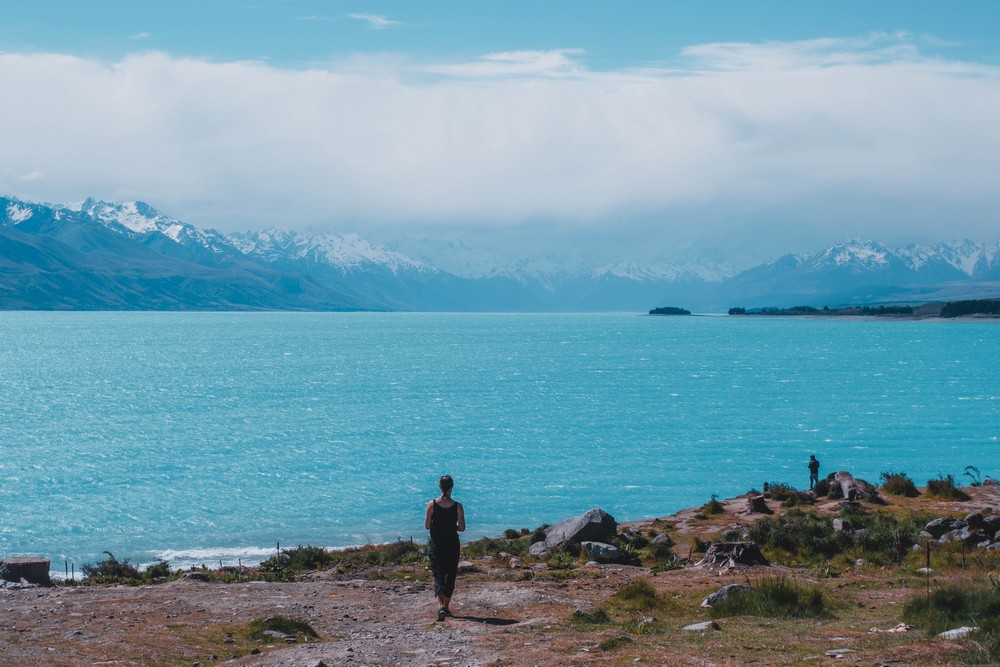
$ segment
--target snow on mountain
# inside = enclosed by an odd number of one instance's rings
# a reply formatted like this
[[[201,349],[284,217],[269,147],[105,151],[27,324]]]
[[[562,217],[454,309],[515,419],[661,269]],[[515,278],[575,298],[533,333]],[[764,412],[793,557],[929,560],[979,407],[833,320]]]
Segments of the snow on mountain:
[[[833,267],[844,268],[855,271],[869,271],[887,267],[894,256],[891,250],[879,243],[858,238],[854,238],[816,253],[796,256],[800,266],[816,269]]]
[[[15,201],[10,201],[6,208],[6,214],[11,223],[12,224],[16,225],[32,217],[33,213],[31,208]]]
[[[943,242],[930,247],[929,251],[972,278],[996,266],[1000,254],[1000,242],[993,244],[981,244],[966,240],[961,241]]]
[[[84,214],[98,221],[107,227],[130,236],[144,236],[155,233],[159,233],[181,245],[195,245],[217,254],[231,252],[234,248],[232,242],[224,235],[213,230],[205,230],[171,217],[140,201],[112,203],[89,198],[83,202],[55,207]]]
[[[328,232],[306,233],[274,227],[260,232],[247,232],[231,235],[232,241],[244,254],[272,262],[288,259],[301,260],[315,264],[325,264],[346,272],[370,266],[381,266],[395,273],[408,270],[419,271],[432,271],[431,267],[406,255],[372,243],[355,234],[340,235]]]

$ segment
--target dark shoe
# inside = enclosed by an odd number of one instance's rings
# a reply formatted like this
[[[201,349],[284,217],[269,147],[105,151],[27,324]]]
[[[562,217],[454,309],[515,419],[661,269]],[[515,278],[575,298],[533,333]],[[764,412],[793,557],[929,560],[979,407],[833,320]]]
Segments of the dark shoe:
[[[447,610],[443,608],[439,610],[437,616],[437,621],[439,622],[443,622],[448,614]]]
[[[454,614],[447,608],[445,608],[444,611],[447,617],[454,617]]]

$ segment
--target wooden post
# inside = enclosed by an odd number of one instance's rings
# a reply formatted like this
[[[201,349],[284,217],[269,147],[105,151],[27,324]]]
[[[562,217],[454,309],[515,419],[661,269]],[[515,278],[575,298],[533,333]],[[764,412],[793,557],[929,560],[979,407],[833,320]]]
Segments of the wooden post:
[[[927,604],[928,610],[930,605],[929,601],[930,595],[930,565],[931,561],[930,556],[931,551],[930,544],[930,539],[926,543],[926,564],[925,568],[926,572],[926,592]]]

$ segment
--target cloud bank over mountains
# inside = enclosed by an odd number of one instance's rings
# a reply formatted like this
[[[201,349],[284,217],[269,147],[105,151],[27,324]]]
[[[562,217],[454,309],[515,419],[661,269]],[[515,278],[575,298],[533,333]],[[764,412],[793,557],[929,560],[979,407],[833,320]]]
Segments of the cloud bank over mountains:
[[[269,226],[320,227],[384,238],[399,236],[474,237],[532,244],[595,245],[619,255],[692,240],[766,243],[780,235],[783,250],[864,234],[900,244],[952,237],[994,239],[1000,198],[1000,134],[994,129],[1000,102],[1000,67],[921,57],[919,40],[906,34],[787,43],[709,44],[688,47],[673,61],[642,68],[603,71],[587,68],[586,53],[573,49],[495,53],[464,63],[419,63],[392,56],[345,60],[310,69],[278,68],[262,62],[215,62],[144,51],[112,63],[52,53],[0,53],[0,83],[8,102],[0,107],[0,192],[35,201],[68,201],[94,194],[109,200],[144,199],[199,225],[227,230]]]

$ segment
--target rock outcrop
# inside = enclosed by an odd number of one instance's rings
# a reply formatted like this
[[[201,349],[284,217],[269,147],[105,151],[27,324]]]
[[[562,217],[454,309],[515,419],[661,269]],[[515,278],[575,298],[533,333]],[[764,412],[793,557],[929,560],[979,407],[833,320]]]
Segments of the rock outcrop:
[[[555,547],[565,544],[579,544],[586,541],[597,542],[608,542],[617,535],[617,522],[613,517],[603,510],[595,508],[579,516],[564,520],[546,529],[544,540],[531,545],[528,552],[533,555],[540,556]]]

